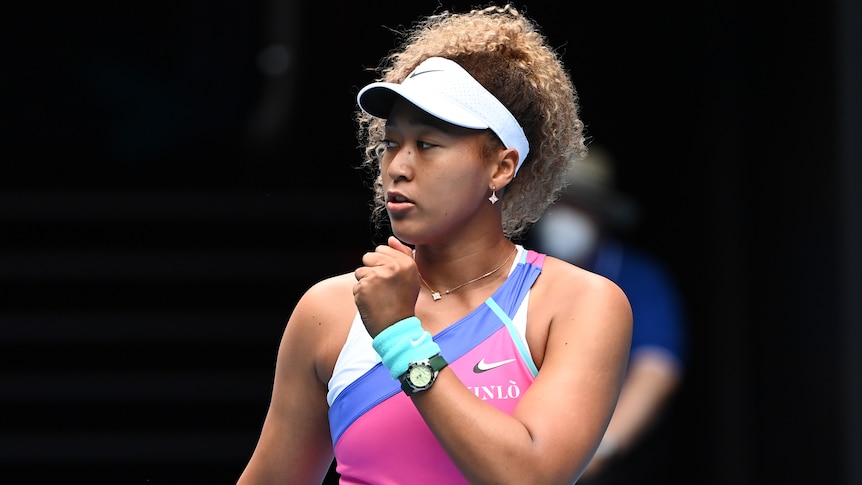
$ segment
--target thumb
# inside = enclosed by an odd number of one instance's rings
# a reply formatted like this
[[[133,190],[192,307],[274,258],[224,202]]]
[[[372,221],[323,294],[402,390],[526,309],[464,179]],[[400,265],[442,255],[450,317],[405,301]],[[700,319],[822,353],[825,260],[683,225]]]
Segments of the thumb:
[[[413,252],[412,248],[403,243],[394,236],[389,236],[388,241],[388,246],[399,251],[409,256],[412,256]]]

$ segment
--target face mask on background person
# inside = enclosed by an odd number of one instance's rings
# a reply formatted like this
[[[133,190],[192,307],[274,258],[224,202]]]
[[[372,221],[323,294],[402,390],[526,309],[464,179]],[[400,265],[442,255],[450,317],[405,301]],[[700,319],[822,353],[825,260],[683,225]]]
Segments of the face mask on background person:
[[[534,228],[537,233],[540,250],[551,256],[573,263],[582,263],[590,256],[598,243],[599,235],[598,227],[592,218],[582,211],[566,206],[556,206],[548,211],[537,223]]]

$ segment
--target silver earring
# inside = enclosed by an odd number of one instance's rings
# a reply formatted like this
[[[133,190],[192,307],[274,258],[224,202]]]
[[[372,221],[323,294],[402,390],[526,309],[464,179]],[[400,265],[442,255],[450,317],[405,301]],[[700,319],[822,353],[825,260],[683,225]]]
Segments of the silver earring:
[[[492,194],[488,199],[491,203],[493,206],[499,199],[496,195],[496,186],[492,186]]]

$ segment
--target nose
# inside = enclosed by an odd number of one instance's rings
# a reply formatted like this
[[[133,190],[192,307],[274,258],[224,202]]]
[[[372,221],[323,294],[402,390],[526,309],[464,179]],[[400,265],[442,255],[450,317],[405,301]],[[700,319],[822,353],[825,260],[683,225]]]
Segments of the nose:
[[[393,180],[408,180],[412,178],[414,171],[413,161],[414,151],[412,148],[407,148],[403,147],[396,150],[390,150],[387,154],[390,158],[389,162],[386,168],[386,173],[389,178]]]

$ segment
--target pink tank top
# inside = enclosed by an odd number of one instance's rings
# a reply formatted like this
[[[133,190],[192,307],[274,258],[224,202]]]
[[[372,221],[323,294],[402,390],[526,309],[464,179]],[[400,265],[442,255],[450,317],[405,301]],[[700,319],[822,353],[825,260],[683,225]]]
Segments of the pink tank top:
[[[462,484],[468,483],[440,445],[396,380],[392,379],[371,345],[371,339],[357,315],[335,367],[328,392],[330,428],[341,484],[390,484],[429,483]],[[519,253],[506,281],[483,305],[433,337],[452,370],[476,396],[501,411],[511,414],[521,397],[538,373],[525,342],[526,312],[530,288],[541,271],[545,255],[519,248]]]

